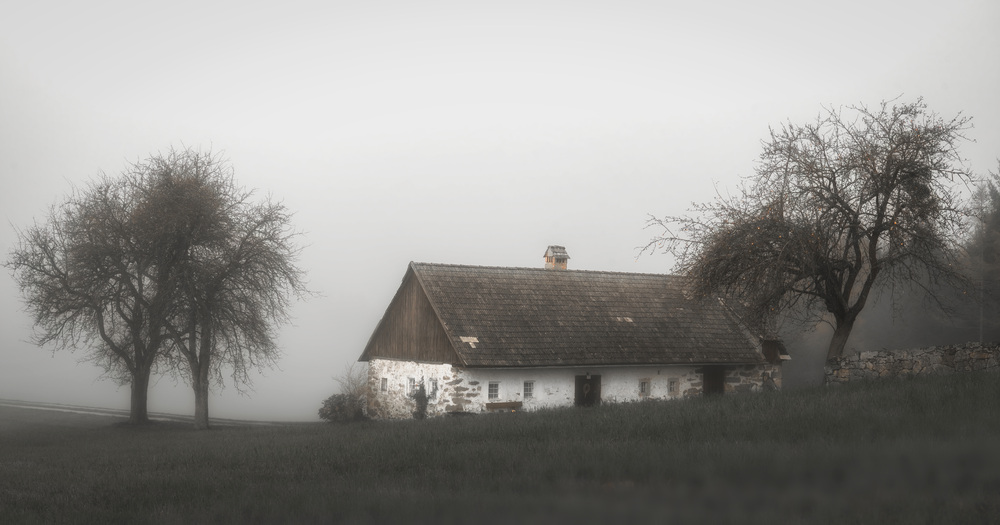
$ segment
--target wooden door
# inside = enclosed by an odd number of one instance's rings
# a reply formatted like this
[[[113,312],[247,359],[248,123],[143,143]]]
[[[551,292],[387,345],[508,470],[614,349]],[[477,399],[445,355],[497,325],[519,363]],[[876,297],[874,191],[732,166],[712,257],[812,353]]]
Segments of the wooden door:
[[[722,366],[703,366],[703,394],[706,395],[720,394],[724,393],[725,383],[725,368]]]
[[[575,405],[580,406],[593,406],[600,403],[601,395],[601,375],[580,375],[575,377]]]

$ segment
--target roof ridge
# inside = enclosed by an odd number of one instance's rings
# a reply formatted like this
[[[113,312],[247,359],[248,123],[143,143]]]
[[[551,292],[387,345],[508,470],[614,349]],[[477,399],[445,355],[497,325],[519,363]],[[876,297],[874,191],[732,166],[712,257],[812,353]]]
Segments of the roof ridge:
[[[662,273],[632,272],[601,270],[571,269],[559,270],[548,269],[537,267],[496,266],[486,265],[473,265],[446,263],[433,263],[410,261],[411,266],[445,267],[456,268],[508,270],[522,270],[553,273],[579,273],[642,276],[660,277],[684,279],[688,279],[688,276],[674,274]]]

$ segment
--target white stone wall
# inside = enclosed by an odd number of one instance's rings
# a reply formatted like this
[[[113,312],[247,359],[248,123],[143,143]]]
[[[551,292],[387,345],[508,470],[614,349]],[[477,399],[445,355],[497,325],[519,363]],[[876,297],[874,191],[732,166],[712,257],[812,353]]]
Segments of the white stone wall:
[[[422,380],[428,395],[428,417],[453,412],[484,412],[488,402],[521,402],[523,410],[573,406],[575,398],[575,376],[589,374],[601,376],[601,402],[608,403],[635,401],[643,399],[667,399],[700,395],[702,391],[701,366],[645,366],[611,367],[490,369],[465,369],[445,364],[378,359],[369,362],[369,415],[378,418],[411,418],[416,406],[408,387],[411,378],[417,385]],[[726,370],[725,392],[760,390],[764,382],[764,374],[768,374],[780,388],[780,367],[765,365],[738,367]],[[488,384],[493,381],[498,382],[498,395],[496,400],[488,400]],[[523,391],[525,381],[533,381],[533,397],[524,398]],[[647,381],[649,389],[646,395],[640,394],[640,384]],[[669,387],[671,378],[677,381],[676,391],[671,394]],[[383,377],[386,381],[386,390],[381,389]]]
[[[446,391],[449,396],[454,394],[454,388],[447,384],[453,377],[452,366],[447,364],[427,363],[382,359],[373,359],[369,362],[368,383],[369,388],[368,403],[368,412],[370,417],[399,419],[413,417],[416,406],[412,393],[408,390],[411,378],[418,385],[422,380],[428,396],[428,416],[444,414]],[[382,378],[386,380],[385,390],[382,389]],[[438,387],[436,392],[432,387],[436,380]]]

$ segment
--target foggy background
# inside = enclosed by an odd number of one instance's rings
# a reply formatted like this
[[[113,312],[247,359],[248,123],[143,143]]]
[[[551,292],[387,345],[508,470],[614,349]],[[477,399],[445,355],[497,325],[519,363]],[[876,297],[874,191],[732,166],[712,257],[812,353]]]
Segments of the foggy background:
[[[961,111],[975,120],[962,151],[977,174],[996,169],[1000,148],[1000,4],[992,0],[922,1],[762,2],[529,2],[431,2],[285,2],[274,6],[226,2],[22,2],[5,6],[0,21],[0,209],[5,220],[0,236],[4,259],[16,241],[15,229],[45,218],[47,208],[102,172],[115,175],[128,163],[174,146],[224,152],[241,183],[294,209],[311,289],[323,295],[293,306],[294,323],[281,329],[279,367],[254,376],[254,390],[242,396],[230,384],[212,396],[211,416],[276,420],[313,420],[346,363],[356,360],[396,290],[409,261],[540,268],[548,244],[566,245],[572,269],[667,273],[674,262],[665,255],[635,257],[655,231],[643,229],[648,214],[677,214],[719,192],[735,191],[739,177],[751,174],[769,125],[813,120],[825,105],[878,104],[882,99],[924,97],[929,109],[949,118]],[[14,281],[6,271],[0,278],[0,398],[127,409],[129,389],[99,379],[102,370],[78,362],[87,350],[56,354],[30,345],[31,320],[22,310]],[[193,395],[185,382],[161,377],[150,391],[149,410],[193,414]],[[789,340],[794,359],[786,368],[787,385],[807,382],[816,362],[801,343]],[[858,326],[847,352],[883,329]]]

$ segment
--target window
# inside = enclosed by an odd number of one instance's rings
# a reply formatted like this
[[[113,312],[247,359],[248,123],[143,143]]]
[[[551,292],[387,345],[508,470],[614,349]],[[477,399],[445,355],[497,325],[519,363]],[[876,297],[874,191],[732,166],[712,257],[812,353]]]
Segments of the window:
[[[380,385],[380,391],[385,392],[387,391],[387,378],[381,378]]]
[[[668,380],[668,393],[671,395],[677,395],[679,392],[679,384],[678,379],[673,378]]]
[[[407,392],[411,394],[412,394],[416,392],[416,388],[415,379],[413,378],[408,378],[407,383]]]
[[[533,398],[533,393],[534,381],[525,381],[523,384],[523,399],[529,399]]]
[[[641,380],[639,384],[639,392],[640,396],[645,397],[649,395],[650,388],[649,387],[649,382],[645,380]]]
[[[436,379],[431,379],[430,382],[430,392],[428,393],[429,397],[434,397],[436,394],[438,390],[438,380]]]
[[[490,381],[488,387],[488,400],[495,400],[499,398],[499,381]]]

